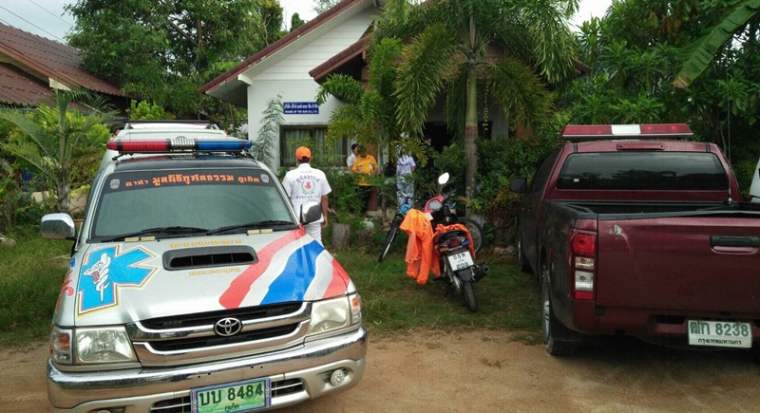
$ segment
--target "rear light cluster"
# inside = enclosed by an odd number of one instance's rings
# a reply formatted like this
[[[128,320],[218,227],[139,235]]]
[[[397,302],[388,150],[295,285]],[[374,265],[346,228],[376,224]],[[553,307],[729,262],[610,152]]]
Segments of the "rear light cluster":
[[[594,296],[596,265],[597,249],[597,235],[594,233],[578,231],[573,231],[570,239],[571,249],[571,262],[572,266],[571,270],[572,278],[571,282],[573,298],[577,300],[593,300]]]

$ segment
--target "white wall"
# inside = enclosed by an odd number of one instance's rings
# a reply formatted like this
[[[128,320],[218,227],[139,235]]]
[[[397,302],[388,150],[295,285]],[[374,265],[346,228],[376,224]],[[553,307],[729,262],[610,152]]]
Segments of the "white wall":
[[[262,119],[262,114],[270,101],[280,95],[283,102],[314,102],[320,85],[311,78],[309,72],[360,39],[370,26],[377,15],[377,11],[371,7],[341,21],[327,23],[313,34],[299,40],[274,56],[249,70],[244,75],[252,81],[247,90],[247,95],[249,138],[255,141]],[[341,103],[331,96],[328,101],[320,107],[319,115],[285,115],[285,126],[301,125],[308,126],[327,125],[332,113]],[[279,168],[280,153],[279,136],[273,146],[273,168]]]

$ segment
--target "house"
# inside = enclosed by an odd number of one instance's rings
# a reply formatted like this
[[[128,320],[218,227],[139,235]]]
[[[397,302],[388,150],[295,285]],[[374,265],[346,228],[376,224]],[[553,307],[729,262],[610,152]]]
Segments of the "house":
[[[27,107],[55,103],[55,90],[67,90],[82,89],[98,94],[115,103],[124,101],[124,94],[118,87],[94,76],[82,68],[82,60],[77,49],[64,44],[35,35],[4,24],[0,24],[0,104],[21,107]]]
[[[281,98],[285,112],[278,141],[273,143],[273,168],[295,165],[293,150],[303,142],[312,142],[321,161],[341,165],[348,154],[350,141],[325,142],[325,135],[331,114],[341,103],[332,96],[324,105],[318,106],[315,101],[320,84],[332,74],[346,74],[363,81],[368,80],[367,51],[374,21],[381,13],[382,0],[345,0],[263,50],[248,58],[236,67],[212,80],[201,88],[203,92],[242,107],[248,107],[248,139],[255,140],[263,118],[262,113],[272,99]],[[435,149],[441,149],[452,142],[453,138],[446,123],[445,96],[441,97],[429,115],[424,130],[425,137]],[[506,136],[509,125],[506,116],[495,103],[483,98],[478,112],[484,116],[479,123],[479,137]],[[533,133],[517,124],[515,135],[526,137]],[[488,52],[498,55],[505,51],[495,48]]]
[[[281,126],[279,140],[273,143],[274,167],[294,165],[294,149],[305,141],[316,142],[316,152],[323,160],[340,166],[348,154],[350,143],[346,141],[336,142],[326,142],[324,138],[331,114],[341,103],[332,96],[324,105],[318,106],[315,101],[320,85],[310,74],[312,70],[326,62],[355,43],[371,30],[373,22],[380,14],[378,0],[345,0],[244,61],[236,67],[212,80],[201,88],[202,92],[243,107],[247,106],[249,139],[255,140],[265,110],[271,100],[280,96],[284,110],[284,122]]]

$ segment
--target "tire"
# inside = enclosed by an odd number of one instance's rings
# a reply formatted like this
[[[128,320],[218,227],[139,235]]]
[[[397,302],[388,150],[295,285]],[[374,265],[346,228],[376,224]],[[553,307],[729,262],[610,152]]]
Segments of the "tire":
[[[382,251],[378,257],[378,262],[383,262],[387,256],[395,239],[397,236],[399,231],[402,218],[398,214],[392,222],[389,231],[386,236]]]
[[[551,301],[548,270],[543,270],[544,275],[542,285],[542,325],[545,349],[548,354],[555,357],[567,357],[575,354],[580,344],[580,337],[575,333],[568,329],[555,317]]]
[[[518,240],[518,257],[520,268],[524,273],[533,274],[533,270],[524,252],[522,240]]]
[[[475,253],[479,254],[484,245],[484,240],[483,231],[480,225],[476,223],[476,222],[466,218],[464,218],[459,221],[463,225],[468,229],[472,237],[474,246]]]
[[[463,297],[466,305],[468,309],[472,312],[478,312],[478,304],[475,296],[473,282],[463,282]]]

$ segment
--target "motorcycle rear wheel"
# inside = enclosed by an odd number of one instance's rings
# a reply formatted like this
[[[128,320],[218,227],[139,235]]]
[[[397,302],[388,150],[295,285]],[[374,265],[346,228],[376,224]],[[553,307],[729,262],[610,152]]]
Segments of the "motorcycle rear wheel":
[[[474,286],[472,282],[466,281],[468,282],[463,282],[463,295],[465,303],[468,309],[472,312],[478,312],[478,303],[475,296],[474,290]]]

